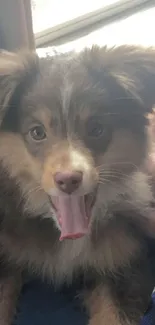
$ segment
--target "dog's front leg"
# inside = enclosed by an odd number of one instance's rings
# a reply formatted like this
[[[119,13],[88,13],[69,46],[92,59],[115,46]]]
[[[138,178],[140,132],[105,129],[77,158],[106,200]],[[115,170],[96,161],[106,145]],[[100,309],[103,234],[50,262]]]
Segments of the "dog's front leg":
[[[8,276],[4,277],[4,276],[0,278],[0,325],[11,325],[16,311],[16,306],[18,297],[21,289],[22,279],[20,274],[18,272],[17,274]]]

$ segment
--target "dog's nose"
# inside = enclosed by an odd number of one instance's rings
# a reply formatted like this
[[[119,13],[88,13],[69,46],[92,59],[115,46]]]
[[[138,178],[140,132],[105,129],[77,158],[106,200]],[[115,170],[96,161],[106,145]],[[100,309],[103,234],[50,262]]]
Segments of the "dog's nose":
[[[75,171],[71,172],[57,172],[54,177],[54,180],[57,187],[60,190],[68,194],[72,194],[74,191],[78,189],[82,182],[83,177],[83,173],[79,171]]]

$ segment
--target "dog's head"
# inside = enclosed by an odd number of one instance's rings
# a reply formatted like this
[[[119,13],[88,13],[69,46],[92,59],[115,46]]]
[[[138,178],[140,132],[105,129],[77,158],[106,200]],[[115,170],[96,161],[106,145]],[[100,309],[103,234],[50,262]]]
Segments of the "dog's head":
[[[56,224],[61,230],[61,238],[76,238],[86,233],[91,220],[100,216],[100,210],[117,201],[121,201],[131,190],[134,194],[135,182],[139,183],[139,191],[143,190],[137,171],[144,161],[146,152],[147,142],[146,129],[147,121],[146,114],[150,112],[155,101],[155,50],[123,46],[111,49],[94,47],[86,50],[79,54],[58,55],[52,58],[40,59],[34,54],[17,54],[1,53],[0,58],[0,118],[1,122],[0,141],[0,149],[1,175],[6,174],[9,180],[5,196],[9,192],[9,184],[16,184],[24,201],[24,211],[29,211],[29,217],[54,218]],[[8,200],[12,199],[8,194]]]

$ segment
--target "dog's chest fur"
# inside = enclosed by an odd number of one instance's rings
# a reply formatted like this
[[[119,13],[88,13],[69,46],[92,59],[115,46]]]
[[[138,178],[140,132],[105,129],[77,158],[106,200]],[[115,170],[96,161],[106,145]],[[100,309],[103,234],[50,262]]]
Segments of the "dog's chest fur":
[[[49,278],[53,280],[55,284],[59,284],[63,282],[71,282],[75,274],[79,271],[86,272],[91,269],[95,271],[104,273],[105,269],[112,271],[118,266],[128,264],[130,259],[140,251],[141,243],[132,236],[126,233],[125,230],[121,229],[117,232],[111,231],[104,239],[100,241],[99,245],[92,241],[90,234],[84,237],[76,240],[67,240],[61,243],[58,238],[54,243],[52,237],[54,233],[51,227],[51,241],[50,243],[49,232],[45,239],[39,238],[39,234],[33,238],[28,236],[25,234],[24,238],[4,235],[4,237],[1,233],[0,240],[3,244],[3,249],[9,260],[14,262],[19,266],[28,267],[30,270]]]

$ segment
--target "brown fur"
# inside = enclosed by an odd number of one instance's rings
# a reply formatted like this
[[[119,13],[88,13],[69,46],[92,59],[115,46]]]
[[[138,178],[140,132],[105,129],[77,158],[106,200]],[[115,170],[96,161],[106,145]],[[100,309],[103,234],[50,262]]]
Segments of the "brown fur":
[[[90,308],[90,314],[92,317],[89,323],[89,325],[97,325],[95,324],[101,325],[105,323],[106,324],[112,324],[119,325],[120,323],[118,312],[111,298],[107,289],[108,288],[103,288],[97,287],[86,300],[87,307]]]
[[[2,325],[11,324],[16,310],[17,299],[21,289],[21,283],[22,285],[21,276],[17,271],[16,274],[10,275],[9,277],[3,278],[0,284],[0,295],[1,299],[0,308],[0,324]]]
[[[0,119],[1,123],[0,134],[0,242],[2,258],[0,274],[5,284],[5,273],[9,274],[27,269],[49,278],[56,285],[72,281],[81,271],[89,291],[88,277],[91,283],[91,294],[88,290],[89,297],[87,304],[90,314],[90,325],[137,325],[146,308],[155,282],[154,263],[155,246],[154,239],[149,239],[152,212],[151,203],[153,197],[150,185],[150,178],[144,170],[144,163],[148,156],[147,115],[151,111],[155,101],[155,49],[123,46],[111,49],[94,47],[79,54],[59,55],[53,58],[40,59],[34,54],[16,54],[4,53],[0,55]],[[59,192],[54,182],[54,173],[61,171],[74,171],[81,170],[84,176],[82,184],[76,195],[83,195],[87,193],[95,193],[96,197],[91,216],[89,231],[85,237],[74,240],[59,241],[60,231],[55,213],[51,208],[49,197]],[[43,125],[47,136],[46,141],[34,142],[29,131],[36,125]],[[92,136],[91,132],[96,126],[104,126],[103,134],[98,139]]]

